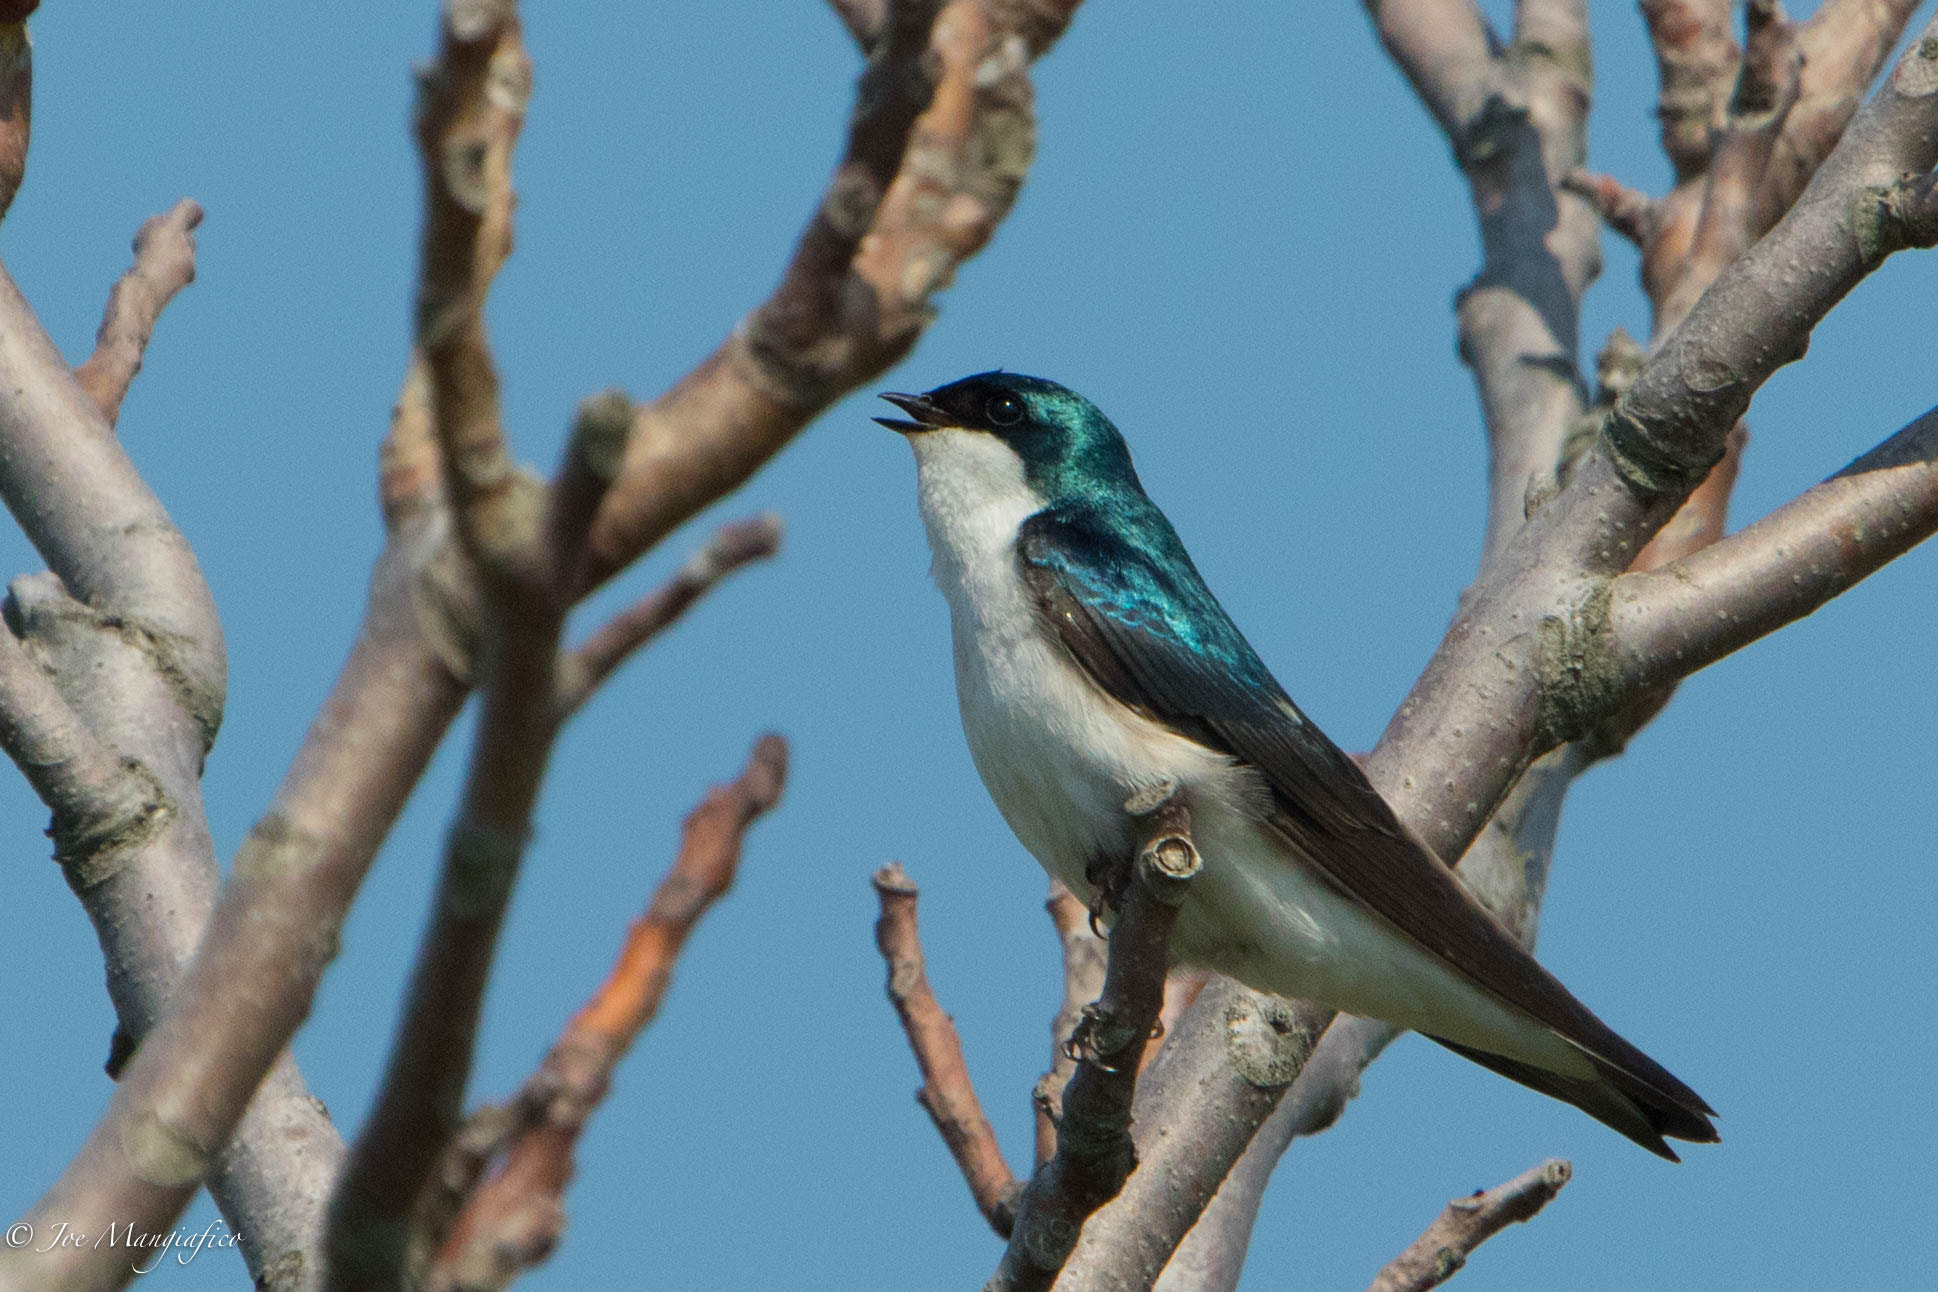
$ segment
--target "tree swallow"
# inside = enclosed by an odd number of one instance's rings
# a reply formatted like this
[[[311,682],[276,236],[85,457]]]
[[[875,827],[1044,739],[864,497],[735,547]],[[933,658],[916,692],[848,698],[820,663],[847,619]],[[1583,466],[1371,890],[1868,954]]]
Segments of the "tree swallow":
[[[1450,870],[1405,829],[1356,765],[1301,713],[1209,591],[1167,519],[1144,493],[1121,433],[1089,400],[1051,381],[992,371],[918,395],[883,394],[909,417],[875,419],[908,437],[917,461],[919,504],[933,553],[933,574],[951,608],[959,706],[973,761],[1007,824],[1049,873],[1094,904],[1093,862],[1125,855],[1133,842],[1126,801],[1169,788],[1183,797],[1204,864],[1173,931],[1172,955],[1265,991],[1309,1000],[1414,1030],[1503,1075],[1574,1105],[1655,1153],[1676,1161],[1663,1137],[1710,1143],[1718,1138],[1702,1098],[1598,1019],[1466,894]]]

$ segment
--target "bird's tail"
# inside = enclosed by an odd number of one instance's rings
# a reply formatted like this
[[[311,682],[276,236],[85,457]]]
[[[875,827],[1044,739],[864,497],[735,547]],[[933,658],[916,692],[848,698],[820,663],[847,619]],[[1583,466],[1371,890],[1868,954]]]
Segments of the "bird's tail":
[[[1694,1142],[1717,1142],[1720,1137],[1709,1119],[1714,1113],[1693,1091],[1637,1051],[1632,1056],[1642,1062],[1621,1064],[1578,1046],[1597,1071],[1598,1079],[1572,1077],[1437,1037],[1428,1038],[1501,1075],[1577,1107],[1657,1155],[1671,1161],[1681,1160],[1665,1142],[1665,1137]]]

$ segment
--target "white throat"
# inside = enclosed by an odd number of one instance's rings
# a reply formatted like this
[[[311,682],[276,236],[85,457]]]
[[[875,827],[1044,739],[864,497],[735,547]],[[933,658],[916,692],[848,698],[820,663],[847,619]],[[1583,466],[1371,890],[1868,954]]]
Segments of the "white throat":
[[[936,429],[909,436],[917,461],[919,505],[933,552],[933,575],[959,617],[977,598],[973,585],[999,575],[1014,579],[1014,540],[1023,521],[1046,506],[1046,500],[1026,483],[1022,459],[995,435],[962,429]]]

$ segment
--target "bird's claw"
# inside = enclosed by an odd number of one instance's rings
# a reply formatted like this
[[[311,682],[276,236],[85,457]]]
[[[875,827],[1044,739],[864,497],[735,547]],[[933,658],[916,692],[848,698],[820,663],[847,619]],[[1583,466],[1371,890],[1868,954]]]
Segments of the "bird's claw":
[[[1089,906],[1089,922],[1092,933],[1101,938],[1107,937],[1107,931],[1099,925],[1107,910],[1121,911],[1128,887],[1132,881],[1129,860],[1106,854],[1101,854],[1092,858],[1086,867],[1085,878],[1093,888],[1095,894]]]
[[[1074,1062],[1090,1062],[1106,1073],[1114,1073],[1120,1070],[1106,1060],[1097,1042],[1097,1033],[1100,1026],[1108,1021],[1107,1013],[1101,1005],[1093,1003],[1084,1007],[1078,1022],[1063,1047],[1064,1056]]]
[[[1100,939],[1107,939],[1108,931],[1100,925],[1107,906],[1107,899],[1103,889],[1099,887],[1088,908],[1088,924],[1091,934]]]

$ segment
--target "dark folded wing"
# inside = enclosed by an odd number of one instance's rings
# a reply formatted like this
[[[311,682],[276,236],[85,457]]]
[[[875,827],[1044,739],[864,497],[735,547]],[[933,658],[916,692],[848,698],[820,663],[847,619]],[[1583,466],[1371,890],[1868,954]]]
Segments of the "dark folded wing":
[[[1272,825],[1339,888],[1474,981],[1601,1059],[1618,1066],[1685,1109],[1709,1112],[1697,1095],[1597,1019],[1460,888],[1451,871],[1405,830],[1356,764],[1301,714],[1209,592],[1163,517],[1154,508],[1134,516],[1105,518],[1056,508],[1029,518],[1019,533],[1018,560],[1041,613],[1085,672],[1107,695],[1180,733],[1230,754],[1259,771],[1273,792]],[[1667,1132],[1712,1138],[1714,1130],[1694,1119]]]

